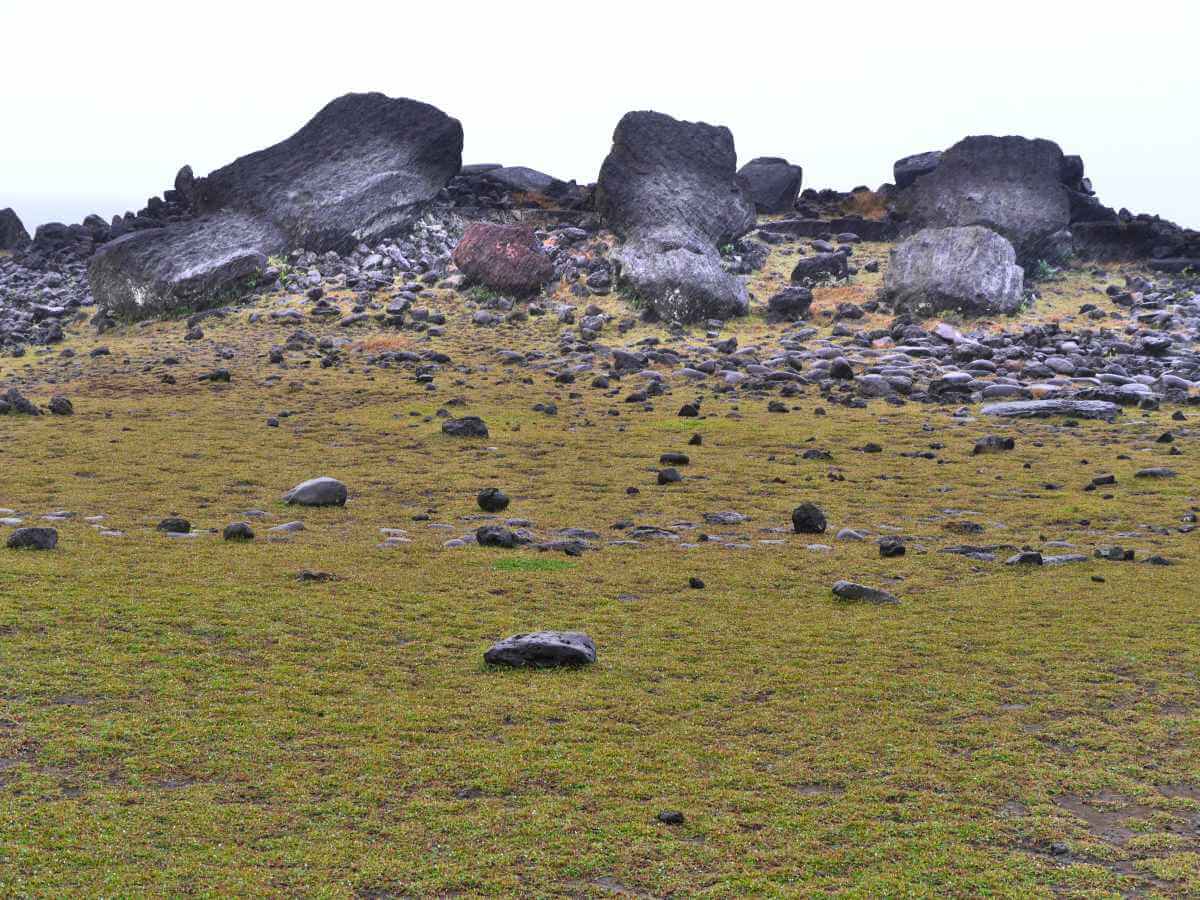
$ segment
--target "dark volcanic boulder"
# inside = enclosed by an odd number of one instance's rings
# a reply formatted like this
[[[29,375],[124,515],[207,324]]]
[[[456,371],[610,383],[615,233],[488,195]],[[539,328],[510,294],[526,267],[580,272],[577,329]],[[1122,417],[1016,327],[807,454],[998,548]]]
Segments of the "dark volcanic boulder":
[[[7,250],[12,250],[22,247],[30,242],[30,237],[23,224],[13,209],[7,208],[0,211],[0,251]]]
[[[1070,201],[1062,180],[1064,158],[1061,149],[1051,141],[1013,136],[977,136],[965,138],[945,152],[935,170],[916,179],[898,198],[898,208],[909,224],[909,230],[981,225],[1000,233],[1012,243],[1020,264],[1027,267],[1040,259],[1057,260],[1069,243]]]
[[[488,487],[479,492],[477,496],[477,503],[482,510],[489,513],[496,513],[502,511],[510,505],[510,497],[498,487]]]
[[[469,226],[453,252],[453,261],[469,280],[507,294],[525,296],[537,293],[554,275],[553,263],[530,227],[524,225],[477,222]]]
[[[442,433],[454,437],[483,438],[489,437],[489,431],[485,422],[479,416],[467,416],[458,419],[451,418],[444,421],[442,425]]]
[[[58,536],[56,529],[48,527],[26,527],[17,529],[10,534],[6,543],[8,548],[13,549],[49,550],[56,548]]]
[[[1074,236],[1074,228],[1077,223],[1114,223],[1119,222],[1119,215],[1112,209],[1104,205],[1096,196],[1073,190],[1068,189],[1072,232]]]
[[[915,182],[918,178],[931,173],[938,167],[942,157],[942,151],[929,151],[922,153],[911,155],[898,160],[893,164],[894,180],[896,188],[906,188]]]
[[[727,128],[679,121],[663,114],[642,111],[626,113],[614,131],[613,146],[602,167],[596,189],[596,207],[603,220],[624,242],[614,253],[622,287],[663,318],[689,322],[711,317],[724,318],[749,312],[749,298],[743,282],[722,268],[719,249],[747,233],[755,224],[755,208],[742,191],[737,178],[733,137]]]
[[[825,532],[827,527],[827,520],[822,510],[811,502],[805,502],[793,509],[791,518],[794,532],[799,533],[819,534]]]
[[[1168,221],[1148,216],[1140,216],[1132,220],[1082,221],[1071,225],[1075,251],[1083,258],[1110,261],[1122,261],[1151,258],[1160,258],[1186,254],[1189,241],[1189,233]],[[1191,236],[1196,245],[1200,246],[1194,231]]]
[[[811,290],[805,287],[795,285],[783,289],[769,298],[768,303],[768,311],[771,316],[781,319],[790,321],[807,317],[813,300],[813,295]]]
[[[802,167],[790,164],[786,159],[774,157],[761,157],[751,160],[738,171],[738,176],[743,180],[745,192],[760,213],[773,214],[793,211],[802,183]]]
[[[42,415],[42,411],[15,388],[11,388],[0,394],[0,415],[13,413],[37,416]]]
[[[392,99],[380,93],[347,94],[329,103],[295,135],[269,148],[244,156],[197,183],[197,202],[202,211],[232,209],[259,214],[283,232],[290,246],[316,251],[349,251],[359,242],[374,241],[404,231],[460,168],[463,137],[461,124],[433,106],[408,99]]]
[[[953,311],[971,315],[1009,314],[1017,311],[1023,299],[1024,273],[1017,264],[1013,246],[1004,238],[987,228],[972,226],[954,228],[924,229],[901,243],[892,250],[883,285],[883,297],[894,303],[897,310],[923,315]]]
[[[503,166],[488,169],[483,174],[485,180],[495,184],[507,192],[536,196],[542,196],[554,199],[566,196],[576,187],[573,182],[566,182],[544,173],[525,166]]]
[[[376,94],[348,94],[327,105],[297,133],[281,143],[242,158],[202,179],[192,179],[188,169],[176,180],[200,215],[164,227],[141,230],[104,245],[89,265],[90,288],[99,305],[120,316],[133,319],[206,308],[228,301],[250,287],[272,253],[299,247],[314,251],[347,251],[364,241],[372,241],[405,231],[461,165],[462,128],[458,122],[428,104]]]
[[[818,253],[811,256],[800,258],[793,269],[790,277],[793,282],[810,285],[848,277],[849,273],[847,259],[843,253]]]
[[[286,239],[269,222],[237,212],[223,212],[157,229],[133,232],[105,245],[89,264],[88,275],[93,295],[114,315],[128,321],[202,310],[226,303],[254,287],[266,267],[268,256],[286,248]]]

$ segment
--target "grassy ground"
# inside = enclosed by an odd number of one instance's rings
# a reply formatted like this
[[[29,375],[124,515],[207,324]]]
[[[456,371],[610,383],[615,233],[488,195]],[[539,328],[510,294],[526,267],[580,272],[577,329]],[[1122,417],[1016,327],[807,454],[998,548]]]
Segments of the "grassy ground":
[[[674,416],[693,389],[677,387],[648,411],[586,386],[556,384],[544,369],[501,367],[495,349],[553,348],[559,325],[545,319],[480,331],[447,295],[448,336],[431,342],[456,360],[431,394],[400,369],[365,371],[360,353],[340,368],[266,366],[265,351],[294,328],[243,321],[205,322],[206,340],[185,345],[181,322],[71,338],[73,361],[52,354],[0,361],[0,382],[19,375],[36,401],[62,390],[76,402],[74,418],[0,419],[0,505],[37,517],[70,509],[55,553],[0,552],[0,895],[602,896],[607,895],[1112,896],[1135,890],[1165,897],[1200,893],[1200,649],[1193,536],[1172,530],[1196,503],[1192,436],[1164,410],[1108,423],[1021,423],[1013,453],[972,458],[973,440],[1006,427],[919,405],[827,410],[815,393],[793,399],[790,415],[766,413],[767,397],[706,398],[700,421]],[[475,492],[494,483],[514,496],[508,514],[531,519],[540,533],[574,525],[619,538],[618,520],[667,526],[729,508],[752,516],[743,526],[698,528],[750,546],[607,548],[580,557],[441,546],[475,525]],[[581,672],[489,672],[480,657],[494,638],[540,627],[584,629],[598,642],[600,662]],[[1053,539],[1091,549],[1112,542],[1175,559],[1176,566],[1099,562],[1024,570],[936,552],[950,543],[1041,545]],[[804,499],[821,504],[831,524],[908,537],[907,557],[881,561],[875,545],[787,534],[789,510]],[[266,511],[251,545],[165,537],[152,526],[171,512],[218,531],[251,507]],[[281,491],[318,473],[342,478],[352,493],[346,509],[295,511],[279,504]],[[486,442],[442,437],[434,410],[457,396],[492,429]],[[904,602],[885,608],[839,604],[828,587],[843,576],[890,589]],[[683,484],[655,486],[657,456],[668,449],[691,453]],[[1081,279],[1032,314],[1070,314],[1097,285]],[[308,528],[286,541],[267,540],[266,527],[300,517]],[[760,318],[732,328],[745,346],[770,333]],[[412,332],[382,341],[372,325],[360,335],[391,346],[429,346]],[[379,550],[383,527],[407,528],[413,543]],[[1180,478],[1135,481],[1136,468],[1168,464]],[[754,287],[759,298],[788,261],[777,253]],[[234,373],[230,386],[195,381],[218,363]],[[1118,475],[1108,494],[1081,489],[1099,471]],[[100,514],[126,537],[104,537],[82,518]],[[1174,426],[1183,456],[1152,439]],[[331,572],[333,581],[300,583],[301,569]],[[655,821],[666,808],[686,814],[681,827]],[[830,449],[832,461],[801,460],[808,447]],[[818,291],[819,314],[844,296]],[[558,403],[555,417],[530,411],[537,401]],[[939,443],[935,460],[901,457]],[[984,526],[983,534],[960,535],[963,520]],[[278,429],[264,419],[291,410]]]

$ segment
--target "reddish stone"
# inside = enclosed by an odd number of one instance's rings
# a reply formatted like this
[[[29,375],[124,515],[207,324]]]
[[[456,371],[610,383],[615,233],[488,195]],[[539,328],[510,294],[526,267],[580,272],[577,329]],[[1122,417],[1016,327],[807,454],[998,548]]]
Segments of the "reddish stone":
[[[553,264],[531,228],[521,225],[511,225],[476,222],[469,226],[453,252],[453,261],[470,281],[482,284],[504,294],[525,296],[537,293],[554,275]]]

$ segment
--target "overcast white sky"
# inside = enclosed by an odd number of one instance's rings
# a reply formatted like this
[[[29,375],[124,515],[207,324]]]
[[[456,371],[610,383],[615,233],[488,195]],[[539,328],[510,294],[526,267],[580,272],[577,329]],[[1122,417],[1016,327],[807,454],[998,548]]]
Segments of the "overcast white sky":
[[[27,225],[141,208],[148,196],[169,187],[179,165],[190,162],[198,175],[290,135],[329,100],[345,92],[374,90],[429,101],[464,122],[466,161],[529,165],[565,179],[594,180],[622,112],[646,108],[731,127],[741,162],[758,155],[782,155],[804,166],[804,186],[846,188],[891,180],[891,163],[901,155],[949,145],[968,133],[1014,133],[1055,139],[1067,153],[1080,153],[1102,199],[1111,206],[1161,214],[1188,226],[1200,227],[1200,62],[1196,51],[1200,2],[1173,0],[1138,5],[1014,0],[982,6],[964,2],[743,3],[659,2],[362,3],[172,2],[55,3],[0,0],[0,46],[6,75],[0,83],[0,208],[14,206]]]

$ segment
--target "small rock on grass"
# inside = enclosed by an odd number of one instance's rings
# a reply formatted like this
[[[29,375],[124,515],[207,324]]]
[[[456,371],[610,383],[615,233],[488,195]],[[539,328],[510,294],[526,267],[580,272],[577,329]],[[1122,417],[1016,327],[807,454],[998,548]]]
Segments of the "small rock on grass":
[[[1029,565],[1040,566],[1044,564],[1044,560],[1042,554],[1037,551],[1021,551],[1005,560],[1007,565]]]
[[[307,583],[312,582],[322,583],[335,580],[336,576],[330,573],[305,569],[299,572],[296,577],[301,582]]]
[[[176,516],[170,516],[160,521],[155,528],[159,531],[170,534],[185,534],[191,532],[191,525],[189,521],[182,517]]]
[[[47,527],[28,527],[15,530],[7,539],[7,548],[12,549],[53,550],[57,544],[58,534],[56,529]]]
[[[518,542],[517,535],[509,528],[499,525],[485,525],[476,529],[475,536],[478,545],[484,547],[498,547],[508,549],[515,547]]]
[[[845,580],[838,580],[833,586],[832,590],[835,596],[843,600],[866,602],[880,604],[887,604],[900,603],[899,598],[886,591]]]
[[[508,507],[510,502],[509,496],[500,489],[495,487],[490,487],[482,490],[477,496],[477,502],[480,508],[486,512],[493,513],[502,511]]]
[[[1138,470],[1134,476],[1138,478],[1169,478],[1176,477],[1177,473],[1172,469],[1165,467],[1151,467]]]
[[[818,506],[812,503],[803,503],[794,509],[791,516],[794,532],[799,533],[820,534],[826,531],[827,524],[825,516]]]
[[[283,495],[284,503],[308,506],[344,506],[347,500],[348,492],[345,484],[331,477],[322,476],[302,482]]]
[[[596,648],[592,638],[580,632],[541,631],[530,633],[513,635],[496,643],[485,652],[484,659],[487,664],[515,667],[535,667],[578,666],[594,663],[596,659]]]
[[[1015,442],[1012,437],[1003,437],[995,435],[988,435],[976,441],[972,453],[976,455],[1014,450]]]
[[[482,419],[476,416],[467,416],[456,419],[447,419],[442,426],[442,432],[450,437],[487,438],[489,434],[488,428]]]
[[[235,522],[226,526],[223,532],[223,538],[227,541],[249,541],[254,539],[254,532],[248,523],[244,522]]]

